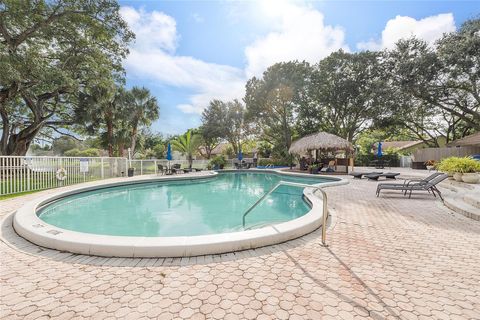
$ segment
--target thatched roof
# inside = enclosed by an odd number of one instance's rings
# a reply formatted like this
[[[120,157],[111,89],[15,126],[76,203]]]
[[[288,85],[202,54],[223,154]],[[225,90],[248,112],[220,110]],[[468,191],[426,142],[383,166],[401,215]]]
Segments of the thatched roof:
[[[324,132],[319,132],[312,134],[308,135],[293,142],[289,150],[289,153],[294,154],[303,154],[309,151],[313,150],[317,150],[334,151],[341,150],[350,151],[354,149],[351,143],[344,139],[332,134]]]

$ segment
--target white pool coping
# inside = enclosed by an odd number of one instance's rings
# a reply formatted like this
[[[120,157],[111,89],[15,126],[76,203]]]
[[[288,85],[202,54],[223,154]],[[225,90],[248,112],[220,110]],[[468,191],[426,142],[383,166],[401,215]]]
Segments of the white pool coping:
[[[168,176],[143,176],[131,178],[117,179],[113,181],[105,180],[93,183],[82,184],[75,188],[40,197],[23,205],[15,214],[13,224],[15,230],[18,234],[31,242],[43,247],[79,254],[113,257],[182,257],[232,252],[276,244],[300,237],[317,229],[322,225],[322,210],[323,200],[313,194],[314,188],[304,188],[304,195],[311,205],[311,210],[301,217],[285,222],[246,231],[196,236],[166,237],[113,236],[84,233],[63,229],[46,223],[37,216],[36,211],[44,205],[56,200],[70,195],[102,188],[149,182],[175,180],[206,179],[213,178],[218,174],[212,171],[200,172],[202,173]],[[313,177],[306,174],[264,169],[249,169],[248,172],[268,172],[283,175],[289,175],[305,177]],[[331,176],[320,176],[332,180],[332,182],[321,183],[321,187],[327,187],[348,184],[347,180]],[[224,172],[233,171],[237,172],[242,170],[224,170]]]

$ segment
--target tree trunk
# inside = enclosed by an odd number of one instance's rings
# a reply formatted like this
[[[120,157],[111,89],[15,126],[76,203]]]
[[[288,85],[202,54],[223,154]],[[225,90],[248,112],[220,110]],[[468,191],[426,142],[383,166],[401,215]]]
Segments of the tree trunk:
[[[6,155],[7,153],[8,136],[10,131],[10,125],[7,113],[3,106],[0,106],[0,113],[2,121],[2,134],[0,142],[0,154],[2,155]]]
[[[113,157],[114,156],[113,143],[113,124],[111,120],[107,118],[106,120],[107,130],[107,146],[109,157]]]
[[[136,122],[132,124],[131,141],[131,151],[132,155],[135,153],[136,141],[138,133],[138,122]]]
[[[125,150],[124,143],[119,143],[118,146],[118,156],[120,157],[124,157],[125,155],[124,156]]]
[[[41,129],[44,125],[39,124],[36,126],[30,125],[30,126],[20,131],[19,133],[10,135],[6,148],[6,152],[5,155],[20,156],[25,156],[31,143],[34,139],[37,134]]]

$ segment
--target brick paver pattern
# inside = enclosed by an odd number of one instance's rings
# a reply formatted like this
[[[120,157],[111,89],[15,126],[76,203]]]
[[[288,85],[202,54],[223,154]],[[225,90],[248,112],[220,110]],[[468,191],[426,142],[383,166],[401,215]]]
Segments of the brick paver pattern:
[[[386,319],[480,319],[480,223],[452,213],[438,200],[427,194],[408,199],[398,194],[388,193],[379,198],[374,197],[376,182],[351,180],[349,185],[328,188],[329,207],[333,209],[327,236],[328,247],[321,246],[321,230],[286,243],[259,249],[221,255],[176,259],[135,259],[105,258],[70,254],[38,247],[17,236],[11,228],[11,216],[5,219],[2,228],[1,259],[0,319],[7,319],[181,319],[358,319],[363,318]],[[8,213],[38,193],[0,202],[1,215],[6,217]]]

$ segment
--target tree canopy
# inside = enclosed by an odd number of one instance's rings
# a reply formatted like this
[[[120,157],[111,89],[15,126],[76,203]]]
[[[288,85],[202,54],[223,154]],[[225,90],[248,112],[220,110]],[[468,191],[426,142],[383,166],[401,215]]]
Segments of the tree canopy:
[[[64,126],[73,124],[74,118],[73,109],[77,102],[77,94],[90,87],[113,82],[121,78],[123,72],[121,62],[128,52],[128,45],[134,36],[120,15],[118,2],[111,0],[101,0],[97,1],[77,0],[27,1],[5,0],[0,5],[0,89],[0,113],[3,125],[0,147],[1,154],[10,155],[24,155],[33,139],[46,127],[56,131]]]

